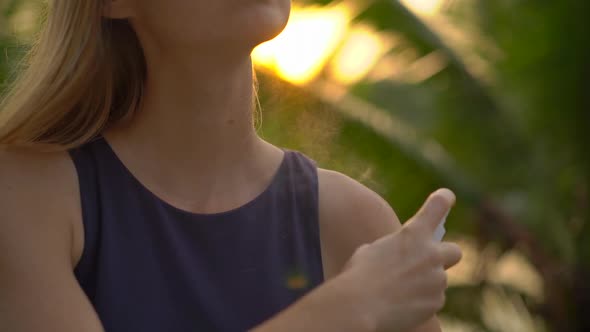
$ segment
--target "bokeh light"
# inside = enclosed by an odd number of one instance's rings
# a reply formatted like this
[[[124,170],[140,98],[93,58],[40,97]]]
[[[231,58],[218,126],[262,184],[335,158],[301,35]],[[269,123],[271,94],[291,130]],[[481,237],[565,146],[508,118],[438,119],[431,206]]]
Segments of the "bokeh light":
[[[283,33],[276,38],[257,47],[252,54],[256,64],[275,71],[279,77],[296,84],[302,84],[310,81],[320,73],[326,63],[346,34],[351,17],[351,9],[342,3],[341,5],[326,7],[294,7],[288,24]]]
[[[414,12],[419,15],[428,16],[433,16],[439,13],[441,9],[446,2],[445,0],[400,0],[400,2]]]
[[[335,56],[331,64],[330,69],[331,74],[336,81],[345,84],[352,84],[357,82],[366,76],[388,49],[383,37],[378,34],[373,28],[367,25],[357,25],[351,29],[343,45]]]

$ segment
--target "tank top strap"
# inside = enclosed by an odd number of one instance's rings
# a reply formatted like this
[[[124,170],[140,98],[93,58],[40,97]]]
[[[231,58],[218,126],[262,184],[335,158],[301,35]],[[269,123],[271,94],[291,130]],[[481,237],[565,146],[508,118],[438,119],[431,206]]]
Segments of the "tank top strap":
[[[95,277],[91,274],[92,269],[95,264],[97,250],[95,250],[100,240],[101,227],[100,222],[101,216],[99,188],[100,186],[97,167],[96,155],[93,151],[93,142],[89,142],[82,146],[68,150],[69,154],[74,164],[77,173],[80,197],[84,238],[84,244],[82,254],[78,264],[76,266],[74,272],[78,275],[82,276],[81,280],[89,285],[84,284],[80,285],[87,290],[91,289],[90,285]]]
[[[285,178],[289,183],[283,188],[293,188],[297,203],[295,207],[304,222],[306,229],[306,233],[312,236],[314,246],[320,243],[319,222],[319,196],[318,179],[317,162],[303,153],[295,150],[286,149],[287,156],[287,168]]]

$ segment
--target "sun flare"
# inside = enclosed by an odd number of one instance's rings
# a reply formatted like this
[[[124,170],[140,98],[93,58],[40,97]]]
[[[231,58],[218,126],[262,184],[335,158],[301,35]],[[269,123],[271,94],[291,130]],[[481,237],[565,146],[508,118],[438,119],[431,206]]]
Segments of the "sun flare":
[[[278,37],[257,47],[252,54],[256,64],[275,71],[279,77],[296,84],[303,84],[312,80],[319,74],[346,34],[351,17],[350,9],[345,5],[326,7],[293,8],[290,20],[285,29]]]

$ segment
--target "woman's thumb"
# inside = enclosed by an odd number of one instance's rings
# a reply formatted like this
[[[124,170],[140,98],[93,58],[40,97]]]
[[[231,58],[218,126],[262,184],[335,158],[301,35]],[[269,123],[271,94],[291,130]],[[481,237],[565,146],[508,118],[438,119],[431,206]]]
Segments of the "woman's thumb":
[[[404,224],[404,227],[414,228],[420,232],[424,232],[428,235],[432,235],[437,227],[444,217],[455,203],[456,198],[454,193],[450,189],[442,188],[432,193],[419,210],[409,221]]]

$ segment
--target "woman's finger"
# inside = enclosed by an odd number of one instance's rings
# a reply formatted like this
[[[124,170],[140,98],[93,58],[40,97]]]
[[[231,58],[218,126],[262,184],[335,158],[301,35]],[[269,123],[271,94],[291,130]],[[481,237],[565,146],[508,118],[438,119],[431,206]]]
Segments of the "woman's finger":
[[[455,265],[460,261],[462,257],[462,253],[461,249],[457,244],[449,242],[442,242],[439,248],[441,255],[443,258],[443,263],[445,270]]]

